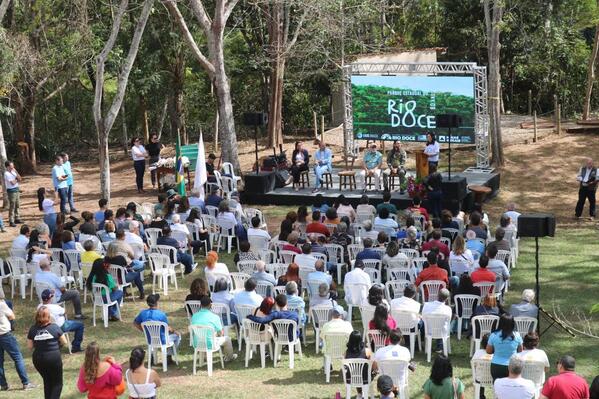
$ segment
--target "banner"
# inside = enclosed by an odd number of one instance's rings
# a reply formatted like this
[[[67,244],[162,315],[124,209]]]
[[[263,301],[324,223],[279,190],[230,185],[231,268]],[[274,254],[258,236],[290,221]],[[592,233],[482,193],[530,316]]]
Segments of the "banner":
[[[178,194],[182,196],[186,196],[184,166],[182,161],[181,152],[180,138],[178,133],[177,137],[176,148],[176,161],[175,166],[176,186],[176,190]]]
[[[351,76],[352,93],[353,125],[354,138],[364,140],[397,140],[409,142],[426,142],[426,132],[434,133],[440,143],[448,142],[448,129],[436,127],[436,115],[445,114],[458,114],[462,119],[462,127],[451,130],[451,142],[458,144],[474,144],[475,99],[474,94],[474,78],[470,76],[358,76]]]
[[[194,191],[200,192],[200,197],[203,201],[205,196],[204,189],[204,185],[207,180],[207,174],[205,156],[205,151],[203,139],[203,135],[201,132],[198,144],[198,153],[196,162],[194,182]]]

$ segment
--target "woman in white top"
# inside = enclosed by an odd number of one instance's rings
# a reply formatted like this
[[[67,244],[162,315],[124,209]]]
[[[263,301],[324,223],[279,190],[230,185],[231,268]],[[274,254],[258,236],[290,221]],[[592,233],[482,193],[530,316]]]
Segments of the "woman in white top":
[[[440,149],[439,143],[436,141],[435,134],[431,132],[427,132],[427,143],[424,152],[428,157],[428,161],[429,169],[433,165],[437,166],[438,165]]]
[[[340,218],[343,216],[348,216],[351,223],[355,222],[356,215],[356,211],[354,209],[351,205],[348,199],[342,194],[337,197],[337,213]]]
[[[465,242],[463,236],[457,235],[453,243],[453,248],[450,253],[449,262],[450,268],[453,274],[459,276],[464,273],[471,273],[474,269],[474,259],[472,253],[469,249],[465,248]]]
[[[144,366],[145,352],[141,347],[136,347],[131,353],[129,362],[130,368],[126,371],[125,376],[130,399],[135,398],[154,399],[157,397],[155,389],[161,386],[161,381],[157,372]]]
[[[53,235],[56,227],[56,212],[54,208],[55,201],[51,198],[52,191],[41,187],[37,189],[38,206],[39,210],[44,212],[44,216],[43,221],[48,225],[51,237]]]
[[[209,285],[213,286],[218,277],[222,275],[230,276],[230,273],[226,264],[222,263],[218,263],[218,254],[214,251],[209,251],[206,257],[206,266],[204,270],[206,279]]]
[[[523,341],[523,351],[517,354],[523,361],[528,362],[536,362],[543,363],[544,367],[544,372],[547,373],[550,368],[550,364],[547,355],[545,351],[537,348],[539,341],[539,335],[535,332],[529,332],[524,336]]]
[[[400,247],[397,241],[391,241],[387,246],[385,254],[382,259],[382,264],[385,268],[390,266],[388,265],[393,264],[393,260],[406,261],[410,259],[403,253],[399,251]]]
[[[138,193],[142,193],[146,191],[143,190],[143,179],[145,171],[145,161],[148,156],[148,154],[139,137],[134,137],[132,140],[132,147],[131,152],[133,161],[133,165],[135,170],[136,176],[136,182]]]

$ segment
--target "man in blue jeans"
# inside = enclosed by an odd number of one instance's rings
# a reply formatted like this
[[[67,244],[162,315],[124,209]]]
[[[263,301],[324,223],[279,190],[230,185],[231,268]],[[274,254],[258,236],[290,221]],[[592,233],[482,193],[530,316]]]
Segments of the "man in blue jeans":
[[[71,320],[67,320],[65,317],[65,309],[60,305],[53,303],[54,299],[54,293],[51,289],[46,289],[41,293],[42,304],[38,305],[38,307],[45,306],[49,309],[53,322],[61,328],[63,332],[67,333],[70,332],[74,332],[74,337],[71,350],[72,353],[82,352],[81,344],[83,339],[84,331],[84,325],[81,321]]]
[[[73,177],[70,159],[67,153],[60,154],[63,159],[63,167],[67,175],[67,185],[68,189],[67,194],[69,205],[70,212],[79,212],[75,208],[74,202],[73,183]]]
[[[7,391],[9,388],[8,383],[5,377],[4,362],[4,352],[7,352],[14,362],[16,370],[23,385],[23,389],[27,390],[35,388],[34,384],[30,383],[26,370],[24,360],[17,341],[11,332],[11,321],[15,319],[15,315],[4,300],[4,293],[0,289],[0,391]]]
[[[64,167],[63,162],[63,158],[59,155],[55,155],[55,165],[52,169],[52,178],[54,187],[58,194],[60,198],[60,207],[61,213],[65,214],[67,213],[66,206],[68,202],[68,176],[67,172]]]

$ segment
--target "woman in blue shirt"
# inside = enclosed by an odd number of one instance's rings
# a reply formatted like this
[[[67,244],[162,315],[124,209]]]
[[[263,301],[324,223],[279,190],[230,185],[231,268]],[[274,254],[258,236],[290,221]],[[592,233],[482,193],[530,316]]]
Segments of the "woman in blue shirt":
[[[509,361],[511,356],[523,350],[523,340],[517,331],[515,331],[516,324],[512,315],[505,313],[500,318],[498,326],[498,330],[494,331],[490,336],[486,348],[486,352],[493,355],[491,362],[491,374],[494,381],[499,378],[509,377],[508,367]]]

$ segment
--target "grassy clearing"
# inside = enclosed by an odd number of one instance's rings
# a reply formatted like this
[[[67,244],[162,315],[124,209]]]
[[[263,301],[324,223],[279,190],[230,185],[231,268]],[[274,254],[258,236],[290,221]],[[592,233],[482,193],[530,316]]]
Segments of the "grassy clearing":
[[[260,398],[265,397],[332,398],[336,392],[344,389],[339,373],[334,373],[330,384],[325,384],[322,369],[322,357],[314,353],[314,335],[310,328],[303,359],[296,359],[295,370],[289,370],[286,355],[275,370],[270,361],[265,369],[260,369],[259,358],[252,360],[249,368],[245,369],[242,356],[223,370],[216,366],[213,378],[208,378],[204,367],[197,376],[192,376],[192,354],[185,334],[180,350],[180,366],[171,366],[166,374],[161,373],[164,385],[160,390],[160,396],[174,399],[195,397],[210,398]],[[582,322],[578,320],[578,313],[588,315],[589,308],[599,300],[596,289],[599,282],[599,273],[595,271],[599,246],[596,239],[597,231],[593,229],[559,230],[556,239],[541,239],[541,272],[542,302],[546,310],[559,309],[576,328],[582,328]],[[84,344],[94,340],[100,342],[103,354],[111,354],[120,362],[127,362],[129,350],[136,345],[144,345],[144,339],[131,323],[137,313],[145,304],[128,300],[123,309],[124,322],[111,324],[107,330],[101,326],[93,327],[90,319],[86,321],[86,332]],[[578,370],[589,382],[599,371],[599,340],[580,336],[572,338],[554,328],[542,336],[541,346],[547,351],[552,364],[565,352],[577,357]],[[517,301],[521,290],[534,285],[534,240],[522,239],[518,266],[513,272],[512,288],[507,297],[508,304]],[[180,331],[186,331],[187,319],[182,304],[192,278],[201,275],[202,271],[197,271],[180,284],[180,290],[161,300],[161,308],[168,312],[170,322]],[[24,337],[30,324],[34,303],[15,299],[15,305],[18,318],[17,335],[26,359],[27,368],[33,381],[41,385],[41,379],[32,365],[30,352],[25,349]],[[468,353],[468,341],[452,338],[453,360],[455,367],[455,375],[463,379],[467,386],[466,397],[472,397],[473,392]],[[84,356],[64,354],[63,358],[65,370],[63,398],[81,397],[75,386],[77,374]],[[430,370],[423,354],[416,352],[417,371],[410,375],[410,397],[421,397],[423,384]],[[11,361],[6,361],[7,378],[13,389],[21,386]],[[10,391],[10,398],[39,398],[43,392],[39,389],[32,392]],[[288,209],[282,206],[267,210],[268,214],[284,215]],[[231,267],[233,255],[221,255],[221,259]],[[599,326],[596,315],[590,322],[597,332]],[[91,306],[85,306],[85,313],[91,317]],[[354,321],[356,327],[361,328],[359,321]],[[149,293],[152,286],[145,285]],[[554,365],[550,373],[555,373]]]

